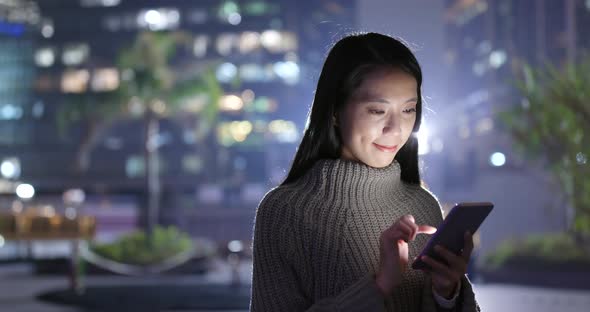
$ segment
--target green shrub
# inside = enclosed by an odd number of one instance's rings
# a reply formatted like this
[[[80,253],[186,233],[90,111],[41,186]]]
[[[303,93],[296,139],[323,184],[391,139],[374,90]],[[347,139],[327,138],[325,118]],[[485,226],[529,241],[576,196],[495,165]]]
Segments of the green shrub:
[[[484,263],[487,268],[493,269],[505,266],[525,266],[528,268],[535,268],[551,266],[568,265],[573,265],[590,266],[590,254],[588,253],[576,243],[572,236],[565,233],[555,233],[551,234],[537,234],[528,236],[524,238],[508,240],[499,245],[495,250],[486,256]]]
[[[137,231],[123,236],[113,243],[105,244],[96,244],[91,247],[94,252],[103,257],[122,263],[138,265],[147,265],[160,263],[167,259],[193,248],[193,243],[189,235],[180,231],[176,228],[171,226],[167,227],[156,226],[150,241],[144,231]]]

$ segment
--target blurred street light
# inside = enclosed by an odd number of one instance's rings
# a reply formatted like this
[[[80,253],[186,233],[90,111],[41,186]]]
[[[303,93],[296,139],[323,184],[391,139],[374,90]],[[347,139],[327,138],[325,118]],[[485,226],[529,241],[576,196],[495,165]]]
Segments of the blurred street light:
[[[16,191],[17,196],[22,199],[31,199],[35,194],[35,190],[33,186],[29,184],[21,184],[17,186]]]
[[[494,152],[490,157],[490,162],[493,166],[498,167],[503,166],[506,162],[506,158],[504,154],[500,152]]]
[[[21,170],[20,165],[20,161],[16,158],[6,158],[8,159],[4,159],[0,165],[0,173],[4,178],[9,179],[14,179],[19,177],[20,175]]]

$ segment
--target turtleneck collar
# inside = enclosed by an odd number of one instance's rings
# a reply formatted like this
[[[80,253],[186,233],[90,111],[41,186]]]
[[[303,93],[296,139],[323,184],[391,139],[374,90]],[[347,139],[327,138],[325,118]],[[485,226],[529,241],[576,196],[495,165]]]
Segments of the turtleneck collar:
[[[313,165],[308,174],[311,183],[319,183],[329,193],[348,193],[349,195],[362,193],[365,196],[390,196],[399,191],[402,186],[400,164],[395,160],[388,166],[381,168],[376,168],[356,161],[340,159],[320,159]]]

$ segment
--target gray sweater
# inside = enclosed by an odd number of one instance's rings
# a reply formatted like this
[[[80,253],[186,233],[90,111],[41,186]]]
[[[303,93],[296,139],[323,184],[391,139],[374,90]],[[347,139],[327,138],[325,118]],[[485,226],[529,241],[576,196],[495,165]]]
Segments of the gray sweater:
[[[397,161],[384,168],[375,168],[356,162],[338,159],[323,159],[316,162],[313,167],[294,183],[277,187],[266,194],[257,210],[254,230],[251,311],[381,311],[414,312],[447,311],[437,306],[433,297],[430,278],[424,272],[409,268],[404,273],[402,283],[390,297],[383,297],[375,282],[375,275],[379,267],[379,239],[381,232],[390,226],[402,215],[412,214],[417,224],[426,224],[437,227],[442,221],[442,211],[436,198],[420,186],[403,183],[400,178],[401,169]],[[465,275],[461,281],[462,287],[454,310],[465,312],[480,311],[469,279]],[[416,257],[429,239],[429,235],[420,234],[409,245],[410,260]]]

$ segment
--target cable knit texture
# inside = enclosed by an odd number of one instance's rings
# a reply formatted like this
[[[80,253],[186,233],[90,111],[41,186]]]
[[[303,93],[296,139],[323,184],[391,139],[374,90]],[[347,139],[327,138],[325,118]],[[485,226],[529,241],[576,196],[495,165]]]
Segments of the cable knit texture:
[[[257,209],[254,230],[251,311],[369,311],[424,312],[445,311],[480,312],[470,281],[467,276],[463,276],[461,290],[454,309],[444,310],[435,303],[429,276],[423,272],[409,268],[404,273],[402,283],[390,297],[383,297],[374,281],[379,264],[379,239],[381,232],[405,214],[413,215],[417,224],[426,224],[437,227],[442,221],[442,211],[437,200],[431,193],[419,186],[402,182],[400,178],[401,169],[397,161],[384,168],[374,168],[358,162],[338,159],[323,159],[316,162],[312,168],[295,182],[275,188],[266,194]],[[416,257],[425,245],[430,235],[420,234],[409,245],[410,260]]]

